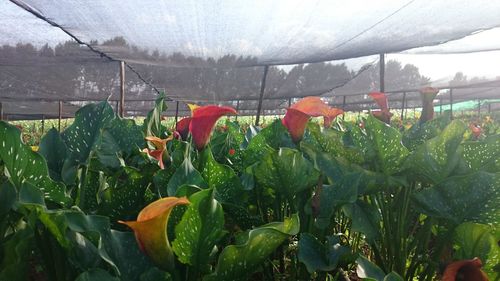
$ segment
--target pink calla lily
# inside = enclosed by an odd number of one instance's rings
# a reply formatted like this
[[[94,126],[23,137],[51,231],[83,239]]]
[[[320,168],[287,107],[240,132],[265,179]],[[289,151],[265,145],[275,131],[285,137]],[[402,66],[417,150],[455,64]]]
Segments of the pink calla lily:
[[[236,110],[231,107],[211,105],[197,107],[192,113],[191,121],[189,125],[189,130],[193,138],[195,145],[198,150],[202,150],[207,144],[209,142],[211,133],[215,124],[219,118],[225,115],[233,114],[237,114]]]

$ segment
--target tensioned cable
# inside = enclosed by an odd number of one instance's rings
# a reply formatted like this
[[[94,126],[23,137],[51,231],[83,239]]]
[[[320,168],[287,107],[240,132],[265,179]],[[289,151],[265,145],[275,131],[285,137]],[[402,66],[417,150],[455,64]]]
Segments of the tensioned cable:
[[[49,19],[42,15],[42,14],[26,4],[21,2],[17,0],[8,0],[11,2],[30,13],[36,17],[48,23],[53,26],[58,28],[75,40],[77,43],[85,46],[89,48],[93,52],[97,53],[102,57],[106,58],[110,60],[119,62],[120,60],[114,58],[103,52],[96,49],[89,44],[81,40],[76,36],[57,23]],[[149,86],[158,94],[161,92],[153,85],[149,82],[144,79],[141,74],[130,65],[128,63],[124,62],[128,69],[135,73],[139,79]],[[166,99],[172,101],[168,96]]]

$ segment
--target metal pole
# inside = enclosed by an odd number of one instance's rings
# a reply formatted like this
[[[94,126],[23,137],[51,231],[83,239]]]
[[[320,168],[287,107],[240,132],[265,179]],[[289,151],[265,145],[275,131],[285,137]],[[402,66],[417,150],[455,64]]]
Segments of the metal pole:
[[[442,96],[440,99],[440,115],[442,115]]]
[[[479,98],[478,100],[478,117],[480,117],[481,113],[481,104]]]
[[[125,65],[124,61],[120,61],[120,99],[119,116],[123,118],[124,117],[124,113],[125,95]]]
[[[492,113],[491,112],[491,103],[488,103],[488,114]]]
[[[236,111],[239,112],[240,101],[238,98],[236,106]],[[238,114],[236,114],[235,117],[235,121],[239,120],[238,119]]]
[[[62,112],[62,101],[59,101],[58,120],[58,131],[61,132],[61,128]]]
[[[179,103],[179,101],[176,101],[176,105],[175,118],[175,124],[177,124],[178,120]]]
[[[266,80],[268,72],[269,66],[266,65],[264,68],[264,71],[261,83],[261,86],[259,99],[256,117],[255,123],[255,127],[259,125],[259,121],[262,108],[262,102],[265,88]]]
[[[380,92],[384,92],[385,90],[385,54],[380,54],[379,66],[380,76]]]
[[[3,113],[4,115],[3,109],[3,105],[0,101],[0,120],[4,120],[4,118]]]
[[[288,101],[288,107],[291,107],[291,100],[293,99],[289,98]]]
[[[454,89],[450,88],[449,94],[450,106],[450,118],[453,119],[453,99],[452,90]]]
[[[342,119],[345,120],[345,115],[346,99],[346,95],[343,96],[343,101],[342,110],[344,111],[342,115]]]
[[[45,115],[42,115],[42,129],[41,127],[42,131],[42,135],[44,135],[45,127]]]
[[[401,120],[402,122],[404,118],[404,114],[406,99],[406,92],[404,92],[403,95],[402,103],[401,116]]]

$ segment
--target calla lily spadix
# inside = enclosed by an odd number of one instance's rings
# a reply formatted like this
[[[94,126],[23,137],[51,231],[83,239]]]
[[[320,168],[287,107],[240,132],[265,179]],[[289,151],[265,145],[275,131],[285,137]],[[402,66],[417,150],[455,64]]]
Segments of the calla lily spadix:
[[[419,90],[423,103],[423,108],[422,113],[420,118],[420,122],[423,123],[427,121],[432,120],[434,113],[434,108],[433,101],[439,92],[439,89],[430,87],[426,87]]]
[[[174,262],[175,258],[166,232],[167,223],[171,212],[175,206],[189,204],[188,198],[183,197],[179,198],[175,197],[166,197],[153,202],[147,206],[139,213],[136,221],[120,221],[118,222],[128,226],[133,230],[138,244],[141,250],[159,267],[170,272],[174,267]]]
[[[330,107],[323,101],[318,97],[305,97],[287,109],[285,116],[282,120],[283,125],[287,128],[290,134],[293,141],[296,142],[300,141],[304,133],[308,120],[312,117],[317,117],[321,116],[326,117],[331,116]]]
[[[372,92],[368,95],[372,98],[373,98],[380,108],[380,110],[376,110],[372,111],[373,116],[374,116],[378,119],[386,123],[390,123],[390,118],[391,118],[393,114],[389,111],[388,103],[388,99],[385,93],[379,92]]]
[[[157,160],[161,169],[164,169],[163,156],[166,153],[167,149],[166,147],[167,143],[173,139],[173,136],[169,136],[169,137],[165,139],[161,139],[157,137],[151,136],[149,136],[144,139],[150,142],[155,146],[155,147],[154,151],[148,148],[143,149],[143,152],[145,152],[149,155]]]
[[[489,280],[486,274],[481,270],[482,264],[481,260],[479,258],[475,258],[470,260],[463,260],[457,261],[452,263],[447,266],[443,275],[442,281],[453,281],[457,280],[472,281],[487,281]]]

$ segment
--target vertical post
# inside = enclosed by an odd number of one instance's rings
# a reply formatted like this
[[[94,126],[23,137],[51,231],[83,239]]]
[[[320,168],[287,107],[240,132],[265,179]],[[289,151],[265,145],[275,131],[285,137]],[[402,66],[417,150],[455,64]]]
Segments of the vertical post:
[[[478,117],[480,117],[481,113],[481,106],[480,99],[478,99]]]
[[[379,64],[380,88],[380,92],[384,92],[385,90],[385,54],[380,54]]]
[[[345,115],[346,99],[346,95],[344,95],[343,98],[343,102],[342,109],[344,112],[342,115],[342,120],[345,120]]]
[[[291,100],[293,99],[289,98],[288,101],[288,107],[291,107]]]
[[[491,112],[491,103],[488,103],[488,114],[492,113]]]
[[[402,103],[401,116],[401,121],[403,121],[404,117],[405,106],[406,100],[406,92],[404,92],[403,95]]]
[[[125,65],[124,61],[120,61],[120,99],[119,116],[123,118],[124,117],[124,113],[125,93]]]
[[[268,72],[269,67],[267,64],[264,68],[264,71],[261,83],[260,93],[257,111],[255,123],[255,127],[259,125],[259,121],[262,108],[262,102],[265,89],[266,80]]]
[[[453,97],[452,90],[454,89],[450,88],[449,94],[450,110],[450,118],[453,119]]]
[[[42,135],[44,135],[45,127],[45,115],[42,115],[42,126],[41,131],[42,129]]]
[[[62,112],[62,101],[59,101],[58,116],[58,131],[61,132],[61,128]]]
[[[177,124],[178,120],[179,103],[179,101],[176,101],[176,105],[175,118],[175,124]]]
[[[240,101],[238,98],[236,106],[236,110],[239,114]],[[238,114],[236,114],[235,117],[235,121],[238,121]]]
[[[440,99],[440,115],[442,115],[442,102],[443,104],[442,100],[442,96]]]
[[[3,109],[3,105],[1,101],[0,104],[0,120],[4,120],[4,115],[3,117],[4,114]]]

